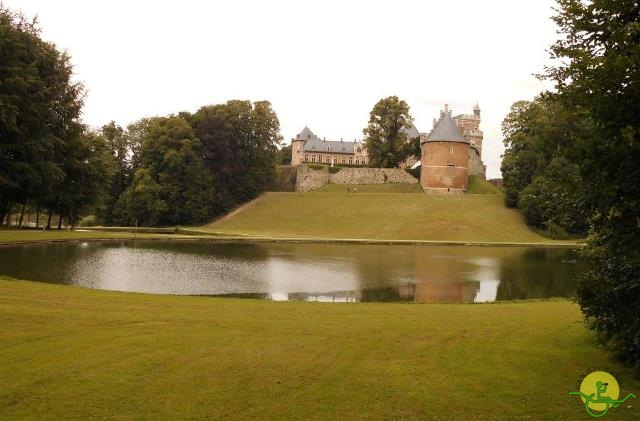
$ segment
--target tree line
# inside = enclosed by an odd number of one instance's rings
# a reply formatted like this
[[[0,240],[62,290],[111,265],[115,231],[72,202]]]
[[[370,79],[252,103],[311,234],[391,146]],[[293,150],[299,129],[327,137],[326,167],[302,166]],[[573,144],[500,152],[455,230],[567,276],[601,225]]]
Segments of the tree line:
[[[52,227],[52,215],[59,215],[58,229],[65,220],[74,227],[83,215],[94,214],[106,225],[138,225],[145,226],[187,224],[202,222],[258,195],[274,182],[278,147],[281,141],[279,121],[269,102],[232,101],[203,107],[194,113],[184,112],[174,115],[144,118],[123,128],[112,122],[94,131],[80,121],[84,95],[83,84],[72,81],[72,69],[69,56],[42,39],[36,22],[0,5],[0,165],[0,223],[9,224],[12,214],[18,213],[18,225],[22,225],[25,209],[36,210],[36,226]],[[42,213],[46,216],[46,221],[39,220]]]
[[[556,234],[588,233],[584,254],[592,261],[592,269],[581,277],[578,285],[577,300],[590,326],[621,360],[633,365],[640,372],[640,230],[640,5],[637,1],[615,0],[559,0],[554,19],[559,28],[559,38],[550,48],[553,63],[540,77],[554,82],[555,90],[541,94],[532,101],[515,103],[503,124],[506,150],[502,165],[507,205],[520,208],[529,223]]]

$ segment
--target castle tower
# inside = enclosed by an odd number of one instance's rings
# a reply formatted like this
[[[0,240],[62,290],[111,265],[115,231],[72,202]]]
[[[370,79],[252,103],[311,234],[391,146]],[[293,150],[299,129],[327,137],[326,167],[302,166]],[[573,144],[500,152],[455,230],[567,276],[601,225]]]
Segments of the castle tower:
[[[304,144],[308,141],[313,140],[318,138],[306,125],[303,130],[291,140],[292,148],[292,156],[291,165],[298,165],[302,163],[304,154]]]
[[[431,132],[421,143],[421,155],[422,169],[420,182],[425,192],[464,193],[468,188],[469,140],[461,132],[447,105],[443,109],[440,113],[440,117]]]

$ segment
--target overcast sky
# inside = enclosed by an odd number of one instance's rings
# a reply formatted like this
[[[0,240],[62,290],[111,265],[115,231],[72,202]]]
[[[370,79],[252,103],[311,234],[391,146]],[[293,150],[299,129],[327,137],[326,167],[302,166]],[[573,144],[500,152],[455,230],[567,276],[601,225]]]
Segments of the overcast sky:
[[[455,113],[469,113],[477,100],[482,110],[483,159],[488,168],[488,177],[499,177],[500,154],[503,150],[500,124],[513,101],[532,98],[545,87],[532,74],[540,72],[548,61],[547,49],[557,37],[551,17],[554,0],[360,1],[248,1],[138,1],[4,0],[5,5],[31,16],[38,15],[44,38],[70,53],[77,80],[83,81],[87,89],[84,122],[96,127],[113,120],[124,126],[142,117],[197,110],[202,105],[220,103],[231,99],[270,100],[279,118],[286,143],[307,124],[317,135],[333,140],[361,138],[371,108],[381,97],[396,95],[408,102],[418,130],[428,132],[443,103],[449,103]]]

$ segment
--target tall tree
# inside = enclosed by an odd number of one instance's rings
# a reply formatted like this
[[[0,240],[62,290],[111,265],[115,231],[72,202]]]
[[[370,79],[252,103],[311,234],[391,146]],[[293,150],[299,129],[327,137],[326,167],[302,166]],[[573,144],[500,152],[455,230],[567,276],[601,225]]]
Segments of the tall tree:
[[[201,145],[189,123],[180,116],[148,118],[139,126],[141,145],[139,155],[139,167],[135,172],[134,183],[129,186],[116,205],[116,222],[126,225],[186,224],[206,221],[212,214],[214,187],[213,179],[204,166]]]
[[[547,69],[547,77],[555,82],[559,98],[568,109],[587,114],[593,123],[591,132],[580,136],[571,151],[574,162],[579,163],[586,186],[588,204],[594,208],[588,251],[594,261],[593,270],[582,279],[578,288],[578,301],[590,324],[599,334],[602,340],[613,348],[622,359],[633,364],[640,370],[640,239],[640,127],[640,3],[632,0],[559,0],[555,22],[559,25],[561,37],[550,49],[556,65]]]
[[[113,223],[113,213],[116,202],[120,196],[128,186],[131,175],[131,167],[130,162],[132,153],[127,132],[113,121],[112,121],[100,129],[101,135],[106,139],[109,150],[113,158],[115,164],[113,181],[110,190],[108,200],[107,198],[104,214],[104,220],[107,225]]]
[[[21,14],[10,11],[0,3],[0,197],[0,222],[9,211],[15,201],[24,203],[29,200],[51,199],[55,192],[48,184],[63,179],[64,175],[56,156],[67,140],[82,133],[78,120],[82,106],[83,86],[71,80],[72,67],[68,56],[40,38],[40,31],[34,21],[29,21]]]
[[[395,96],[390,96],[377,102],[370,113],[369,125],[363,130],[370,165],[378,167],[391,168],[397,167],[409,156],[414,152],[415,148],[408,137],[408,132],[412,123],[412,118],[407,103]]]
[[[278,119],[269,102],[263,101],[252,103],[248,101],[235,101],[203,107],[192,118],[197,134],[203,145],[206,166],[213,175],[216,187],[216,212],[221,213],[230,209],[236,205],[256,197],[275,181],[275,166],[278,147],[282,139]]]
[[[553,158],[567,153],[570,148],[570,144],[578,132],[583,130],[580,124],[582,120],[579,115],[568,110],[554,98],[548,95],[542,95],[531,101],[519,101],[513,104],[509,113],[502,122],[505,150],[501,166],[505,189],[505,201],[507,206],[515,208],[518,204],[520,193],[538,176],[542,175]]]

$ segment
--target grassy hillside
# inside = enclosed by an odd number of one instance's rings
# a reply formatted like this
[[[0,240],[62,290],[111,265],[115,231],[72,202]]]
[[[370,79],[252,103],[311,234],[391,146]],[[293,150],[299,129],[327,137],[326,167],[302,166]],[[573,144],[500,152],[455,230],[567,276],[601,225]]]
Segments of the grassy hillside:
[[[80,419],[99,418],[122,419],[252,418],[269,419],[380,419],[446,417],[531,417],[539,419],[588,419],[580,399],[569,395],[589,370],[600,369],[615,373],[625,392],[640,390],[640,383],[596,345],[593,334],[582,326],[578,307],[567,301],[550,301],[476,305],[326,304],[163,296],[99,291],[63,286],[0,279],[0,419]],[[640,406],[632,402],[633,408],[620,407],[609,412],[618,418],[638,419]]]
[[[469,177],[469,181],[467,194],[497,194],[499,195],[503,193],[496,187],[480,176],[473,175]]]
[[[378,239],[487,242],[525,242],[538,243],[552,241],[528,229],[518,211],[504,207],[502,195],[485,194],[449,195],[435,195],[404,193],[335,193],[313,192],[309,193],[268,193],[256,202],[226,218],[201,228],[219,233],[257,236]]]

